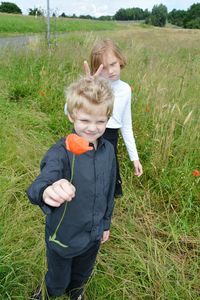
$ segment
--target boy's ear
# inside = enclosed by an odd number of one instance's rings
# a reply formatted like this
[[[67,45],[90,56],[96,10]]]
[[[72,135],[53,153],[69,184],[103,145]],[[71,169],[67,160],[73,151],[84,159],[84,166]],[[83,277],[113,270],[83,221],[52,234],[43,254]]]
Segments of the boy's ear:
[[[73,123],[74,123],[74,120],[72,116],[68,113],[67,115],[70,122]]]

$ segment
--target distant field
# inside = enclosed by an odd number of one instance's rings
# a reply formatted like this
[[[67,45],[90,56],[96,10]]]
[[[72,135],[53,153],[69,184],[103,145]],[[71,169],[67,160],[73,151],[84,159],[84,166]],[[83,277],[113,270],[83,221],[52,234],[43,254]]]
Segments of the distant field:
[[[45,32],[47,27],[46,22],[46,18],[42,17],[24,16],[20,15],[2,14],[0,12],[0,35],[13,34],[41,33]],[[87,20],[76,19],[58,18],[51,18],[51,32],[60,32],[81,31],[85,31],[108,30],[113,30],[119,27],[116,22],[112,21],[108,22],[103,21]]]
[[[94,25],[105,23],[81,21],[77,24],[87,24],[89,32],[71,32],[61,37],[50,49],[38,40],[19,50],[14,47],[0,51],[0,201],[0,300],[27,300],[34,289],[43,282],[46,267],[44,237],[44,217],[41,210],[28,202],[25,192],[27,187],[39,172],[39,163],[45,151],[58,139],[71,131],[71,125],[63,114],[64,100],[64,88],[83,72],[83,60],[88,59],[91,47],[97,38],[110,37],[118,43],[129,62],[122,72],[122,79],[129,83],[133,90],[132,110],[133,114],[133,126],[139,154],[144,170],[144,175],[140,178],[135,178],[132,164],[129,159],[121,137],[119,143],[119,158],[123,179],[124,197],[116,201],[110,241],[102,246],[94,273],[86,289],[87,300],[200,300],[200,179],[198,175],[200,170],[200,83],[200,32],[196,30],[188,30],[168,28],[143,28],[130,24],[121,30],[113,23],[108,24],[113,30],[91,31]],[[24,29],[29,22],[43,22],[27,17],[19,17],[20,20],[28,20],[24,24]],[[75,21],[59,20],[65,24],[74,24]],[[10,31],[18,17],[14,17]]]

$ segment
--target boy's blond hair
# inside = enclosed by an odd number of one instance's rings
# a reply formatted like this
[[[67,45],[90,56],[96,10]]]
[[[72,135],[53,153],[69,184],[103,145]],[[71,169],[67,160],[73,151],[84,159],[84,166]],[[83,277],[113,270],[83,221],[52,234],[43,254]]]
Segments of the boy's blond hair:
[[[125,67],[126,63],[126,59],[125,58],[122,54],[121,51],[117,45],[110,39],[104,39],[96,42],[92,49],[90,56],[90,60],[91,70],[92,74],[96,74],[95,73],[99,67],[103,62],[103,57],[107,52],[112,51],[113,53],[119,61],[120,65],[121,68]]]
[[[67,113],[73,118],[75,118],[77,110],[82,109],[89,113],[96,114],[105,114],[108,118],[112,115],[114,100],[114,96],[111,88],[105,79],[97,77],[82,77],[70,85],[66,90]]]

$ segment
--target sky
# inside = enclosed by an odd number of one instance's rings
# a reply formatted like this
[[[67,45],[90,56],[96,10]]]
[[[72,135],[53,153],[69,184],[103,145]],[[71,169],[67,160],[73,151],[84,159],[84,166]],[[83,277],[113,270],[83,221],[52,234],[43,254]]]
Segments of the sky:
[[[113,15],[121,8],[130,8],[137,7],[151,11],[154,5],[159,5],[161,3],[167,7],[169,12],[173,9],[178,9],[187,10],[192,4],[196,3],[200,3],[200,1],[190,0],[128,0],[69,0],[49,0],[50,8],[51,13],[55,12],[57,16],[63,13],[63,12],[67,15],[71,15],[76,14],[76,16],[88,14],[92,16],[97,17],[104,15]],[[36,7],[46,11],[47,4],[47,0],[10,0],[9,2],[15,3],[21,9],[23,14],[28,14],[28,9]]]

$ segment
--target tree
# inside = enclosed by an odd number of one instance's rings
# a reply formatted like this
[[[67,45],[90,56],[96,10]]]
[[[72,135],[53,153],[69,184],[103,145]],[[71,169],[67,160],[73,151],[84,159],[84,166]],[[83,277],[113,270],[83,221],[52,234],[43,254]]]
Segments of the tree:
[[[200,3],[195,3],[197,4],[193,4],[187,11],[181,10],[172,10],[168,15],[168,21],[173,24],[179,26],[186,28],[200,29]]]
[[[18,14],[22,14],[22,12],[20,8],[15,4],[10,2],[1,2],[0,8],[0,12],[3,13],[9,13]]]
[[[179,10],[173,9],[168,15],[168,20],[171,24],[176,25],[182,27],[184,26],[184,21],[186,17],[187,13],[187,12],[183,10]]]
[[[112,16],[108,15],[104,16],[100,16],[98,19],[102,21],[108,21],[112,20]]]
[[[79,18],[82,19],[96,19],[90,15],[80,15]]]
[[[185,16],[184,23],[184,27],[187,28],[200,28],[200,3],[195,3],[197,4],[193,4],[187,11],[186,18]]]
[[[66,18],[67,17],[65,13],[64,12],[58,17]]]
[[[153,7],[150,19],[150,23],[155,26],[164,27],[166,24],[168,11],[167,13],[167,7],[165,5],[161,4],[159,5],[154,5],[154,7]]]
[[[122,8],[118,10],[114,16],[114,19],[117,20],[127,20],[127,16],[126,9],[122,9]]]
[[[188,21],[186,26],[188,26],[184,28],[196,29],[200,29],[200,17],[198,18],[197,18],[193,20]]]
[[[117,11],[113,18],[117,20],[144,20],[149,14],[148,10],[146,9],[144,12],[141,8],[135,7],[137,8],[132,8],[122,9],[122,8]]]
[[[36,8],[33,9],[29,8],[29,13],[28,14],[33,16],[37,16],[35,15],[39,16],[43,16],[43,13],[40,9]]]

